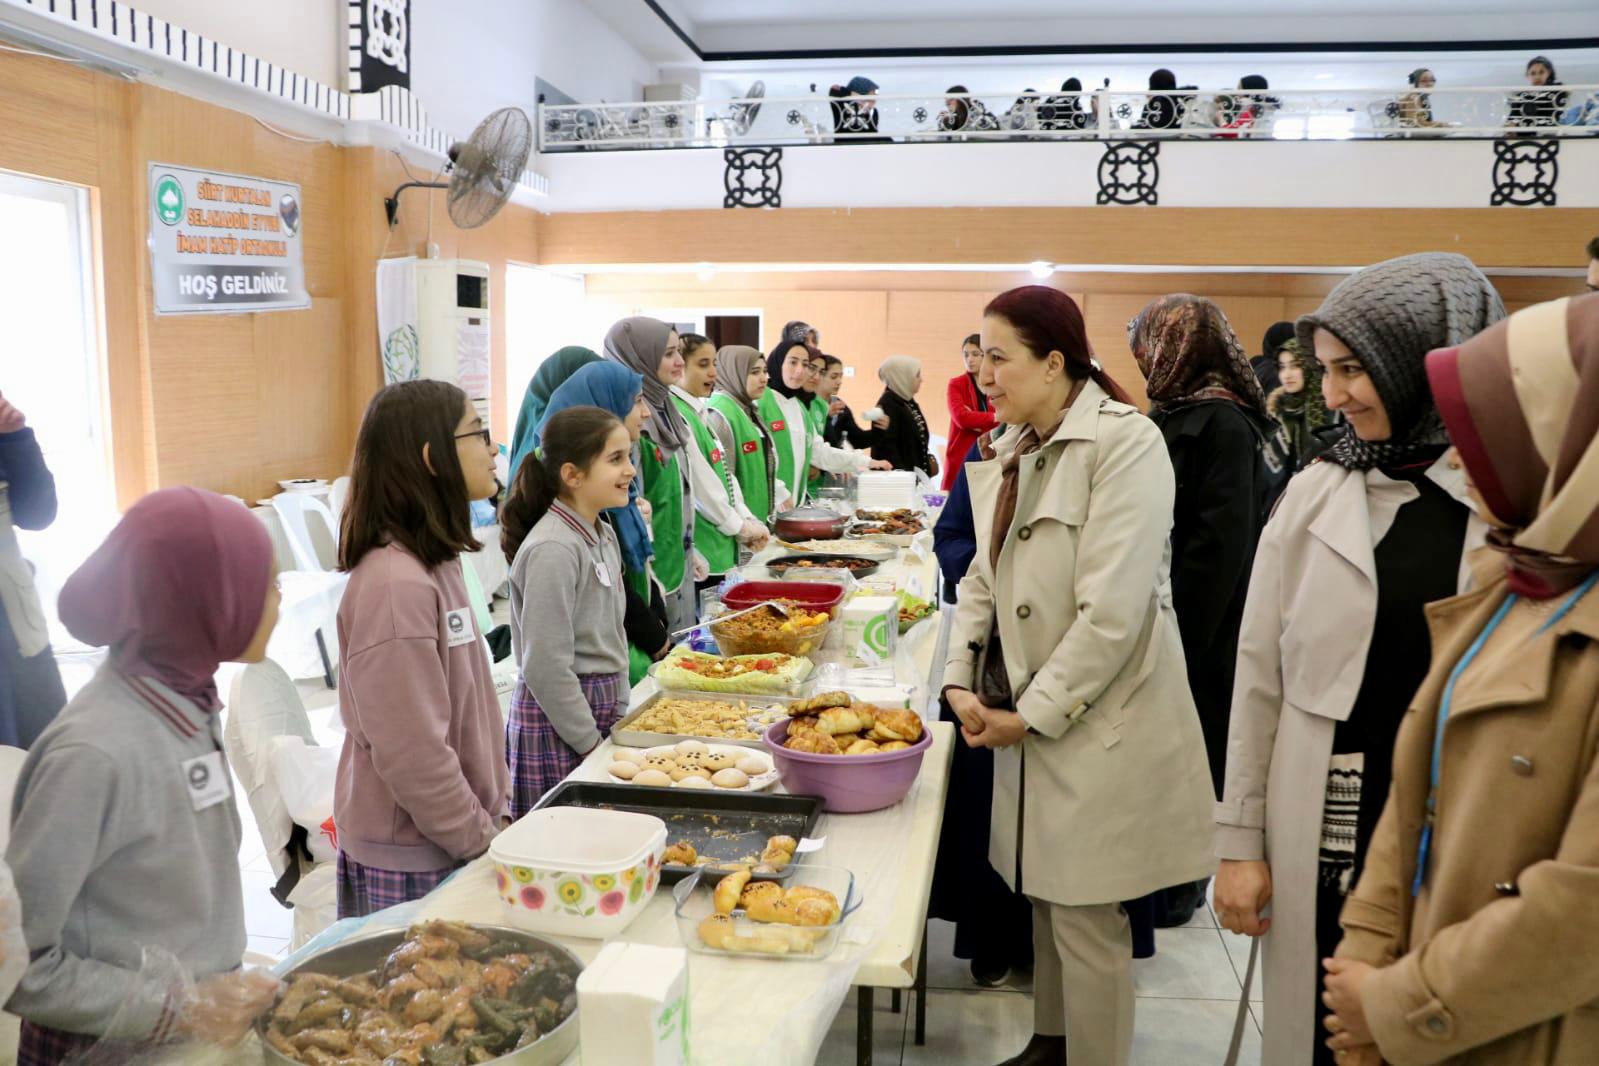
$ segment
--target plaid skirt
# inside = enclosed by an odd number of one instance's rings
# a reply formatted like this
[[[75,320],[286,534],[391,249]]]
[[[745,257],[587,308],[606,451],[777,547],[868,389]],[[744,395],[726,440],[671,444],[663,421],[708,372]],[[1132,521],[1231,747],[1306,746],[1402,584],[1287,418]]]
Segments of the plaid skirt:
[[[520,818],[533,808],[547,791],[560,782],[581,763],[583,756],[563,741],[531,693],[519,679],[513,698],[506,733],[507,756],[512,778],[511,810],[513,818]],[[578,675],[581,686],[601,736],[607,737],[612,727],[625,714],[628,689],[622,674]]]
[[[417,872],[393,871],[362,865],[341,850],[338,854],[336,868],[338,918],[364,917],[377,911],[419,899],[434,889],[458,869],[460,864],[440,870]]]
[[[17,1066],[57,1066],[69,1055],[87,1050],[97,1042],[98,1037],[71,1033],[36,1025],[24,1020],[21,1025],[17,1057]]]

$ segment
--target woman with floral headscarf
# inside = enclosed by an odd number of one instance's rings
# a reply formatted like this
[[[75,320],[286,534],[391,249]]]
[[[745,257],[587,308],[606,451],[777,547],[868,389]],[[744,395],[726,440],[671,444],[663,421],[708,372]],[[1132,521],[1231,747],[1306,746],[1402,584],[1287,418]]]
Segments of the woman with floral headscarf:
[[[1593,904],[1599,873],[1599,598],[1591,591],[1599,579],[1599,294],[1534,305],[1460,346],[1430,353],[1425,369],[1490,534],[1481,589],[1428,607],[1433,643],[1432,668],[1399,729],[1393,757],[1393,781],[1357,887],[1342,910],[1343,939],[1324,967],[1330,1041],[1347,1064],[1430,1062],[1475,1066],[1592,1062],[1599,1042],[1599,917]]]
[[[1277,369],[1281,384],[1267,396],[1267,412],[1277,421],[1286,437],[1287,452],[1295,470],[1305,465],[1328,443],[1319,433],[1333,425],[1334,420],[1322,394],[1323,375],[1320,363],[1306,352],[1294,339],[1283,345],[1277,356]]]
[[[1217,807],[1215,913],[1225,929],[1261,938],[1266,964],[1263,1061],[1283,1066],[1334,1061],[1320,1036],[1319,959],[1331,954],[1340,937],[1338,915],[1361,870],[1388,787],[1395,732],[1428,668],[1429,640],[1424,604],[1465,591],[1473,579],[1466,552],[1482,543],[1486,527],[1468,505],[1463,476],[1445,455],[1449,441],[1423,369],[1429,350],[1461,344],[1504,316],[1503,304],[1487,278],[1466,257],[1428,252],[1379,263],[1347,278],[1297,325],[1297,339],[1324,367],[1327,405],[1348,419],[1338,439],[1318,460],[1291,480],[1259,541],[1240,632],[1222,802]]]

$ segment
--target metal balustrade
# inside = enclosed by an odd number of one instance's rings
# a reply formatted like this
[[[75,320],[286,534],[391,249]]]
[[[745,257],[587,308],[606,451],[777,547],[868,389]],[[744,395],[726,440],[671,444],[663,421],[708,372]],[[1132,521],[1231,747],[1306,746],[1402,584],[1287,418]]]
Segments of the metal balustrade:
[[[650,149],[821,144],[1077,140],[1339,140],[1599,136],[1599,86],[1521,86],[1383,90],[1315,89],[1138,91],[1102,90],[1081,93],[959,94],[888,94],[859,97],[803,96],[691,101],[540,105],[538,111],[539,150],[546,153],[598,149]]]

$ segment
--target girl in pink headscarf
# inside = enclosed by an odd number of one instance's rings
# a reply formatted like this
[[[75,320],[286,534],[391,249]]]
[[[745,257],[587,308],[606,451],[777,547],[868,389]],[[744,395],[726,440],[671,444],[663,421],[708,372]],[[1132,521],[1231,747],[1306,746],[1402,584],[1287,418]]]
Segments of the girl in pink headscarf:
[[[110,649],[107,661],[32,747],[18,779],[7,859],[15,872],[30,962],[7,1008],[23,1018],[18,1066],[50,1066],[92,1043],[157,1043],[185,1036],[226,1043],[236,1041],[275,994],[275,980],[239,972],[246,936],[237,856],[241,830],[221,741],[215,673],[223,661],[260,662],[279,612],[272,547],[263,525],[241,505],[200,489],[174,488],[153,493],[131,508],[103,543],[68,580],[59,598],[60,618],[76,639]],[[150,966],[152,948],[176,959],[194,986]]]

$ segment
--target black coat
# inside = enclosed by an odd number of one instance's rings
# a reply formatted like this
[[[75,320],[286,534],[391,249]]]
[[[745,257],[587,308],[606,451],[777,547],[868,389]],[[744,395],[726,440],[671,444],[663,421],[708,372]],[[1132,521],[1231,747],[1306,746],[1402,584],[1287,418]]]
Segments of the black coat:
[[[1239,631],[1250,574],[1273,478],[1262,459],[1263,435],[1243,409],[1228,400],[1208,400],[1154,412],[1151,416],[1163,432],[1175,473],[1176,487],[1172,535],[1172,590],[1190,684],[1203,729],[1213,778],[1219,797],[1225,767],[1227,732]]]
[[[889,420],[889,428],[871,430],[871,450],[874,458],[889,461],[895,470],[920,470],[930,475],[934,473],[929,450],[929,430],[924,416],[918,404],[913,400],[907,401],[886,388],[877,403]]]
[[[868,450],[872,443],[872,429],[862,429],[848,405],[844,404],[842,410],[836,415],[829,414],[824,423],[823,437],[826,442],[834,447],[841,447],[846,441],[853,447],[859,450]]]

